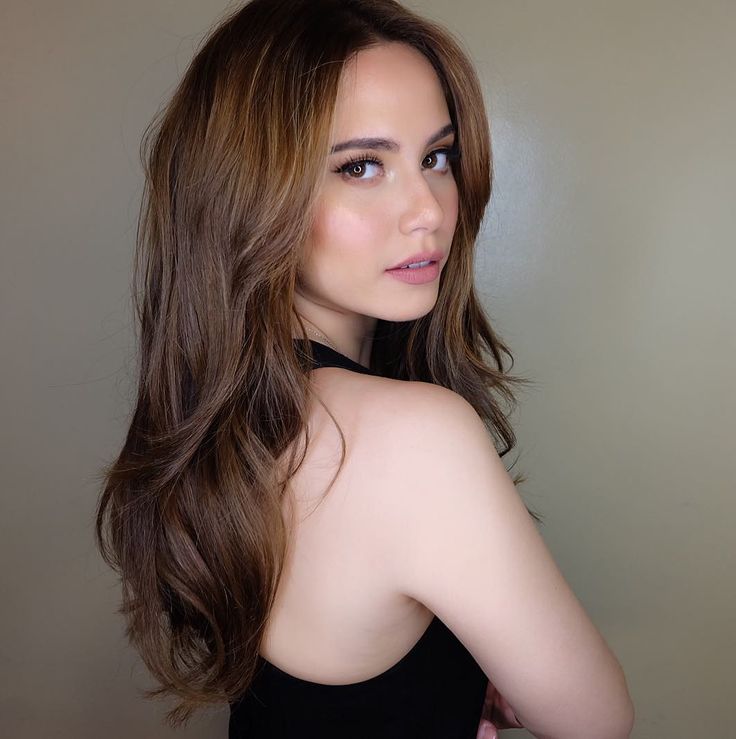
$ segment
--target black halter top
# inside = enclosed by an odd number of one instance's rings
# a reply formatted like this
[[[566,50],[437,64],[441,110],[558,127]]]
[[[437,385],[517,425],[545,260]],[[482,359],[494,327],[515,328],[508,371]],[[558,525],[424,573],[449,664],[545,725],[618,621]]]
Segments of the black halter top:
[[[475,739],[482,711],[488,679],[471,654],[436,615],[421,637],[399,661],[380,674],[362,681],[348,684],[322,684],[304,680],[283,671],[259,655],[256,676],[246,694],[230,705],[229,739]],[[376,373],[325,345],[309,339],[314,356],[313,367],[337,367],[372,375]]]

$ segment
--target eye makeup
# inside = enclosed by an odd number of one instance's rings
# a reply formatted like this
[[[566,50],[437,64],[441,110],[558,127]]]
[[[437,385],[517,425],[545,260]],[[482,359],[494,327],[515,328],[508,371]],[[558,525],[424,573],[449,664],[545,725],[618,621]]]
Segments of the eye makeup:
[[[350,157],[340,165],[333,169],[334,173],[343,175],[348,173],[350,169],[358,165],[363,165],[364,170],[366,165],[371,164],[379,166],[383,166],[383,162],[374,155],[366,153]],[[460,159],[461,154],[459,148],[455,143],[450,146],[438,148],[428,153],[424,158],[434,155],[440,154],[444,154],[447,160],[448,168],[456,161]],[[373,178],[356,177],[352,177],[348,179],[360,180]]]

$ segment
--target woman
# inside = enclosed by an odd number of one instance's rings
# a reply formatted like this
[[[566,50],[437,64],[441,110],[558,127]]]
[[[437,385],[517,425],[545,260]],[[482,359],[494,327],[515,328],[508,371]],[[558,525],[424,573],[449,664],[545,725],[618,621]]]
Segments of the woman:
[[[167,715],[172,726],[184,722],[198,706],[230,703],[230,737],[476,737],[500,727],[523,725],[537,737],[604,739],[629,736],[633,712],[621,668],[558,571],[500,458],[516,443],[501,401],[513,404],[513,378],[501,361],[511,354],[488,324],[473,287],[473,247],[490,194],[492,158],[480,82],[465,54],[447,32],[390,0],[253,0],[220,24],[196,56],[148,139],[146,192],[137,247],[141,362],[138,400],[123,451],[106,473],[97,519],[98,542],[107,561],[121,572],[128,634],[161,686],[149,695],[176,695],[181,703]]]

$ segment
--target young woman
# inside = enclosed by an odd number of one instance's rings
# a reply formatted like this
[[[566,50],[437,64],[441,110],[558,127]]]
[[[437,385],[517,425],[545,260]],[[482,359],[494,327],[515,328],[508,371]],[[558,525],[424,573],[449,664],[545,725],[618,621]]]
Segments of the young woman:
[[[230,705],[230,737],[473,738],[498,728],[523,725],[538,738],[622,739],[630,734],[633,711],[622,670],[554,564],[501,459],[516,442],[502,405],[514,403],[514,378],[503,365],[511,353],[491,328],[474,291],[473,249],[491,187],[491,149],[481,89],[470,61],[448,32],[390,0],[253,0],[219,24],[198,53],[149,136],[136,268],[141,361],[138,401],[121,454],[107,469],[97,520],[98,542],[107,561],[121,573],[128,634],[161,686],[148,695],[174,695],[181,701],[168,715],[171,725],[183,724],[198,706]]]

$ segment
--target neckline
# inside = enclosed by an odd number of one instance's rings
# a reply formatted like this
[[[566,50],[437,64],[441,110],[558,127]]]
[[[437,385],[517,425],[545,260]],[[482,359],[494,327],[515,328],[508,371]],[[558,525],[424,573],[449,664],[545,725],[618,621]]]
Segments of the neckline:
[[[324,367],[337,367],[369,375],[378,376],[378,373],[367,367],[357,362],[329,346],[313,339],[307,339],[306,341],[311,345],[314,358],[313,369]],[[292,340],[299,345],[303,345],[305,340],[296,337]]]
[[[399,660],[380,673],[360,681],[348,683],[332,684],[315,682],[300,678],[281,669],[259,654],[258,659],[262,669],[268,674],[293,685],[322,690],[338,690],[343,692],[364,689],[378,685],[391,677],[404,668],[421,652],[424,646],[431,638],[444,624],[435,613],[424,631],[418,639]]]

